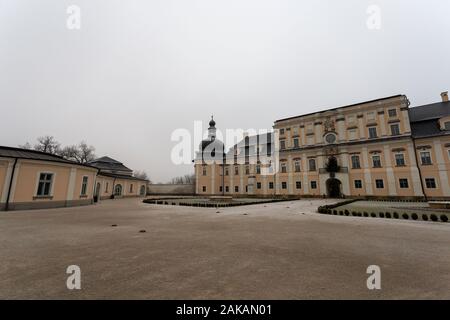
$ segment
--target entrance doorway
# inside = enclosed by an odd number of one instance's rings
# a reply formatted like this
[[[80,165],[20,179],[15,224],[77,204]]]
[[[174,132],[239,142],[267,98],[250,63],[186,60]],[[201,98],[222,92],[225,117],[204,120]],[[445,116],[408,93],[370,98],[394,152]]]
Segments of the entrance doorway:
[[[327,189],[328,197],[333,198],[337,198],[341,197],[341,181],[335,178],[331,178],[326,181],[326,185]]]
[[[100,192],[101,184],[98,182],[96,185],[94,195],[94,202],[98,202],[100,197]]]

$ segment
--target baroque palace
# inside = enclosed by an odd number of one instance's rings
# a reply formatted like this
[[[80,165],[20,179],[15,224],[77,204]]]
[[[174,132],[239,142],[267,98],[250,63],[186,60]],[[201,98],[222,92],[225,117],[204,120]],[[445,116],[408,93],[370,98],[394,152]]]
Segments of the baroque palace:
[[[195,160],[196,194],[203,195],[246,196],[340,197],[450,199],[449,173],[450,165],[450,104],[447,93],[441,93],[441,102],[410,108],[410,102],[403,94],[274,121],[273,132],[261,135],[247,136],[225,153],[223,142],[216,140],[215,120],[210,121],[208,139],[202,141]]]

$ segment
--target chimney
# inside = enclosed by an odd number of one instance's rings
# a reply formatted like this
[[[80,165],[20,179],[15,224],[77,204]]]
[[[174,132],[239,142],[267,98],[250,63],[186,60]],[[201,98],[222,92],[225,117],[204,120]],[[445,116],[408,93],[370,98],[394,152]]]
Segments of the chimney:
[[[448,95],[448,91],[444,92],[441,93],[442,102],[448,102],[449,100]]]

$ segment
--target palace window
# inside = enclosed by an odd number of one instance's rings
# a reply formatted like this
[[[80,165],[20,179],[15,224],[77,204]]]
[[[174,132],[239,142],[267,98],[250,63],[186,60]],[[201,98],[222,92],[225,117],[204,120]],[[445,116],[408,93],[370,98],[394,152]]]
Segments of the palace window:
[[[376,186],[376,188],[379,189],[383,189],[384,187],[384,181],[381,179],[377,179],[375,180]]]
[[[317,189],[317,182],[315,181],[311,181],[310,183],[311,189]]]
[[[432,165],[431,156],[430,152],[426,151],[422,151],[424,152],[420,152],[421,160],[422,165]]]
[[[239,187],[238,186],[234,186],[236,187],[234,188],[236,193],[239,192]]]
[[[446,131],[449,131],[450,129],[450,121],[448,121],[444,123],[444,127]]]
[[[256,167],[256,174],[261,174],[261,167],[262,166],[258,165]]]
[[[133,184],[130,184],[130,190],[129,188],[130,191],[128,192],[133,193]]]
[[[296,189],[301,189],[301,181],[296,181]]]
[[[38,187],[37,192],[37,196],[50,196],[51,191],[51,187],[53,180],[53,174],[51,173],[40,173]]]
[[[293,139],[294,143],[294,148],[299,148],[299,139],[297,138],[295,138]]]
[[[240,167],[236,166],[234,168],[234,173],[235,175],[239,175],[239,168]]]
[[[287,182],[282,182],[282,189],[287,189]]]
[[[207,188],[206,190],[206,186],[203,186],[202,188],[203,192],[206,192]]]
[[[280,149],[282,150],[286,149],[286,145],[285,140],[281,140],[280,143]]]
[[[405,166],[405,163],[404,154],[396,154],[395,157],[396,162],[396,166]]]
[[[388,112],[389,117],[396,117],[397,115],[397,110],[395,109],[389,109]]]
[[[229,186],[225,186],[225,190],[228,194],[229,190]]]
[[[257,182],[257,189],[261,189],[261,182]]]
[[[355,189],[362,189],[362,180],[354,180],[354,183]]]
[[[285,134],[285,130],[286,129],[282,128],[280,130],[280,135],[284,135]]]
[[[375,112],[371,111],[373,112],[368,112],[367,115],[367,119],[368,121],[372,121],[376,120],[376,116]]]
[[[225,167],[225,176],[228,176],[229,174],[229,168],[227,167]]]
[[[296,160],[294,163],[294,168],[295,172],[299,172],[301,171],[301,167],[300,160]]]
[[[309,162],[309,171],[316,171],[316,163],[315,159],[309,159],[308,164]]]
[[[114,195],[117,196],[121,196],[122,194],[122,185],[119,184],[115,186],[114,189]]]
[[[79,193],[83,196],[85,196],[87,194],[88,178],[87,176],[83,176],[82,181],[81,193]]]
[[[426,184],[426,187],[429,189],[435,189],[436,187],[436,182],[434,178],[426,178],[425,180]]]
[[[369,134],[369,138],[372,139],[377,138],[377,128],[375,127],[369,127],[368,130]]]
[[[280,164],[281,168],[281,173],[286,173],[287,171],[287,167],[286,163],[283,162]]]
[[[222,192],[223,189],[222,186],[219,186],[219,192]]]
[[[269,182],[269,189],[274,189],[274,183],[273,182]]]
[[[202,171],[202,175],[205,176],[207,175],[207,167],[205,166],[203,166]]]
[[[376,168],[380,168],[382,167],[381,163],[381,159],[379,155],[375,155],[373,156],[372,157],[373,167]]]
[[[355,129],[350,129],[348,133],[349,133],[348,136],[349,140],[356,140],[357,138],[357,130]]]
[[[354,169],[359,169],[361,168],[360,163],[360,159],[358,155],[354,155],[351,157],[352,167]]]
[[[105,189],[105,193],[107,193],[108,192],[109,184],[110,183],[106,182]]]
[[[391,128],[391,133],[393,136],[400,135],[400,131],[399,124],[393,124],[389,127]]]
[[[399,179],[399,184],[400,188],[409,188],[408,181],[408,179],[407,179],[401,178],[403,179]]]
[[[250,174],[250,170],[249,166],[246,166],[245,169],[245,174],[248,175]]]

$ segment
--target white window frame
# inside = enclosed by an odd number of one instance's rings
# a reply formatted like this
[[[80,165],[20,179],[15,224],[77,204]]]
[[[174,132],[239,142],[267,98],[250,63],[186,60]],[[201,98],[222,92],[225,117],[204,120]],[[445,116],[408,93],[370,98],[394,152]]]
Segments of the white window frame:
[[[80,197],[81,196],[87,196],[88,192],[89,176],[87,175],[83,175],[81,181]],[[84,178],[87,178],[86,185],[86,189],[84,194],[83,191],[83,190]]]
[[[420,151],[419,153],[420,161],[421,165],[433,165],[434,161],[433,162],[432,152],[430,151]],[[424,164],[423,162],[422,153],[429,153],[430,163]]]
[[[439,187],[438,183],[438,179],[434,177],[425,177],[424,180],[424,184],[426,189],[438,189]],[[429,188],[426,183],[427,178],[428,179],[433,179],[435,184],[435,188]]]
[[[56,173],[51,171],[38,171],[37,174],[35,187],[35,191],[34,193],[35,197],[39,198],[40,197],[44,198],[47,197],[53,197],[54,193],[54,186],[56,177]],[[39,195],[37,194],[39,186],[40,179],[40,175],[43,174],[51,174],[52,176],[49,195]]]
[[[405,154],[402,152],[397,152],[399,153],[395,153],[394,156],[395,163],[396,167],[403,167],[406,166],[406,161]],[[402,155],[403,157],[403,165],[398,166],[400,165],[397,164],[397,155]]]
[[[379,154],[374,154],[376,155],[372,155],[372,168],[381,168],[383,167],[382,158],[381,160],[381,155]],[[375,166],[374,159],[374,157],[379,157],[380,166]]]

